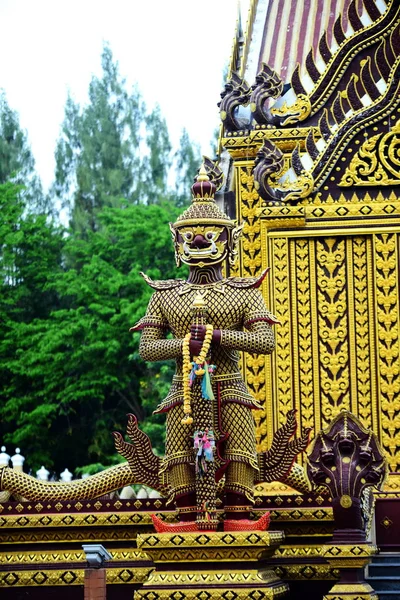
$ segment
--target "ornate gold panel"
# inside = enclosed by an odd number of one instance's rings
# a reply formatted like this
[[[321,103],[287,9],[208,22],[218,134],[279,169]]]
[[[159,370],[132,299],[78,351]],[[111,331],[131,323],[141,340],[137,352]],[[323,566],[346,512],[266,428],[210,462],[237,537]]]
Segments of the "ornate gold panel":
[[[316,262],[317,295],[316,318],[318,328],[321,395],[320,399],[322,422],[322,427],[326,427],[332,419],[336,417],[341,410],[350,408],[348,322],[348,306],[346,290],[346,247],[344,239],[331,238],[313,240]]]
[[[382,444],[388,453],[389,466],[391,471],[397,471],[400,460],[400,389],[399,322],[399,247],[398,235],[394,233],[374,234],[375,289],[376,307],[375,306],[378,373],[379,384],[378,389],[380,412],[380,431]]]
[[[239,270],[240,274],[252,276],[269,266],[271,270],[264,283],[263,292],[270,309],[282,323],[276,327],[277,348],[273,355],[267,358],[246,356],[244,365],[248,386],[265,408],[265,412],[256,416],[258,441],[261,449],[268,447],[273,434],[284,421],[288,410],[294,406],[302,427],[312,427],[314,432],[326,427],[341,410],[348,409],[359,417],[364,425],[376,433],[388,454],[391,471],[400,470],[400,448],[399,263],[399,222],[389,217],[398,209],[398,198],[392,191],[386,200],[381,194],[372,202],[367,193],[364,198],[353,197],[354,205],[343,202],[322,203],[308,206],[304,224],[294,222],[290,229],[290,218],[300,207],[267,206],[260,200],[253,185],[250,162],[236,162],[238,220],[245,221],[244,238]],[[286,209],[289,224],[282,223],[281,214]],[[325,221],[331,208],[333,221]],[[374,218],[377,206],[380,211],[378,220]]]
[[[252,173],[252,164],[244,161],[236,171],[236,187],[239,191],[239,201],[237,207],[237,219],[239,223],[244,222],[243,237],[238,265],[233,275],[253,276],[261,272],[262,265],[261,242],[261,234],[260,221],[258,217],[261,201],[255,188]],[[245,354],[246,367],[244,371],[247,384],[255,398],[265,407],[271,400],[271,392],[269,386],[266,386],[266,379],[271,380],[268,376],[270,357]],[[258,450],[267,450],[267,426],[266,411],[259,410],[254,412]]]
[[[339,185],[343,187],[354,186],[386,186],[400,183],[400,162],[399,158],[400,136],[400,120],[398,120],[390,131],[373,136],[365,141],[351,161],[345,172]]]

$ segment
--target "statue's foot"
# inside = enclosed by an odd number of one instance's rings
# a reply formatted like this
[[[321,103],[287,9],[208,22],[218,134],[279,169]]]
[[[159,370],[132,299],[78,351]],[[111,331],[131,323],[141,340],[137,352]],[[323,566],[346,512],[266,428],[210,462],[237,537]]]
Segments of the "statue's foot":
[[[150,515],[157,533],[184,533],[195,532],[199,531],[196,521],[191,521],[175,523],[166,523],[159,518],[155,515]]]
[[[266,512],[261,518],[256,521],[254,521],[247,519],[240,519],[236,520],[230,519],[224,521],[224,531],[265,531],[268,529],[270,522],[270,512]]]

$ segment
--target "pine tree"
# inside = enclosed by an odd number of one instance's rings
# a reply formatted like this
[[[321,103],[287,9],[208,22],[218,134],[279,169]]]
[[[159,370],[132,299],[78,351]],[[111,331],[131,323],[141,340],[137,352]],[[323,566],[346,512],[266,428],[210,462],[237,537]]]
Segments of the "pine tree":
[[[35,162],[25,133],[20,126],[18,114],[10,108],[4,92],[0,90],[0,184],[11,181],[22,186],[19,192],[24,197],[25,210],[29,212],[46,213],[51,212],[51,208],[47,198],[44,194],[40,180],[35,170]]]
[[[183,129],[180,140],[180,145],[175,155],[176,185],[175,184],[176,191],[175,202],[177,206],[183,206],[189,203],[190,199],[190,191],[197,171],[201,163],[201,156],[199,146],[191,141],[186,129]]]
[[[141,197],[141,201],[145,201],[149,204],[158,204],[166,197],[168,172],[171,165],[171,146],[167,126],[165,120],[161,114],[160,107],[157,105],[153,111],[146,118],[146,139],[148,151],[148,155],[144,158],[141,170],[143,182]]]
[[[0,92],[0,183],[5,183],[13,178],[15,182],[20,183],[25,182],[34,170],[34,159],[27,141],[26,134],[21,130],[17,113],[10,108],[7,102],[4,92]]]
[[[61,137],[58,142],[56,150],[56,177],[54,191],[67,207],[70,213],[72,226],[76,231],[96,230],[98,224],[97,213],[105,206],[114,206],[122,197],[131,203],[137,202],[140,188],[140,167],[139,150],[144,111],[144,106],[138,90],[134,89],[130,94],[126,91],[125,82],[119,74],[118,63],[114,62],[111,49],[107,45],[103,47],[102,60],[102,78],[93,77],[89,87],[89,104],[83,109],[69,97],[67,101]]]

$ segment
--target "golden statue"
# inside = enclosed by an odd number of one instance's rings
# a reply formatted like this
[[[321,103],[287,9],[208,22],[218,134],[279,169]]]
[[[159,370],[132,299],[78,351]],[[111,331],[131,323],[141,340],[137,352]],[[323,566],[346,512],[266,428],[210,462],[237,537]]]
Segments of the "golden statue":
[[[217,481],[224,481],[225,530],[240,530],[267,526],[267,516],[258,525],[248,520],[253,501],[253,490],[258,468],[253,411],[261,408],[248,391],[239,370],[239,350],[261,355],[271,353],[275,345],[272,326],[277,320],[267,309],[259,288],[266,274],[253,278],[224,277],[222,270],[225,259],[233,266],[237,255],[237,246],[242,227],[238,226],[219,209],[214,199],[216,187],[202,168],[192,188],[192,205],[170,226],[173,238],[177,265],[184,263],[190,267],[188,280],[151,281],[146,275],[145,280],[154,290],[145,315],[131,330],[141,331],[140,356],[147,361],[176,359],[176,370],[169,393],[155,412],[166,413],[166,450],[162,468],[167,471],[172,491],[170,499],[174,499],[180,516],[181,524],[165,526],[160,522],[155,523],[162,531],[172,527],[184,531],[216,528],[215,506]]]

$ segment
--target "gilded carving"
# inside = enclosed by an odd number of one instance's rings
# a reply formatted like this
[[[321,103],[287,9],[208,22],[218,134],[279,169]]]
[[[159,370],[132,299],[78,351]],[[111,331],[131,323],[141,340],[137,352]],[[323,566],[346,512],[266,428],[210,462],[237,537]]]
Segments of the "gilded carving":
[[[295,278],[292,279],[296,302],[292,303],[293,321],[297,326],[298,362],[295,377],[298,381],[295,387],[295,403],[301,417],[301,422],[304,427],[314,428],[314,406],[315,398],[314,394],[313,377],[312,349],[310,332],[312,327],[311,320],[310,273],[309,246],[310,242],[306,239],[291,240],[291,247],[295,264]]]
[[[275,551],[273,558],[279,559],[308,558],[315,558],[321,556],[321,546],[317,545],[297,545],[287,546],[283,545],[278,548]]]
[[[77,527],[84,528],[103,527],[128,526],[152,526],[151,511],[144,511],[142,512],[101,513],[61,514],[48,513],[44,515],[25,514],[21,515],[5,515],[0,518],[0,531],[3,529],[14,529],[19,530],[33,528],[39,528],[46,527],[46,531],[50,528],[73,528]],[[169,522],[176,520],[176,512],[165,512],[165,520]]]
[[[271,114],[275,117],[281,118],[281,124],[284,125],[294,124],[299,121],[303,121],[310,115],[312,107],[309,96],[305,94],[299,94],[295,102],[288,106],[286,102],[279,108],[275,106],[271,108]]]
[[[375,285],[376,289],[376,321],[378,348],[378,365],[380,382],[379,389],[381,416],[381,440],[384,448],[388,454],[388,460],[391,471],[396,471],[399,464],[400,430],[400,386],[399,325],[399,291],[398,274],[399,262],[396,234],[383,233],[374,235],[374,242],[376,273]]]
[[[93,541],[94,543],[111,541],[120,543],[122,541],[131,543],[133,535],[132,526],[127,527],[89,528],[83,529],[67,527],[64,529],[44,530],[43,525],[41,529],[24,531],[17,529],[14,531],[8,531],[0,532],[0,544],[10,544],[56,542],[65,542],[72,543]]]
[[[289,286],[288,243],[287,239],[278,238],[274,238],[272,242],[272,254],[274,281],[275,303],[274,308],[276,316],[279,319],[280,323],[276,333],[276,350],[277,362],[276,366],[277,380],[276,400],[277,418],[278,426],[285,422],[287,413],[293,408],[292,389],[292,367],[291,356],[292,352],[291,343],[290,309]]]
[[[226,598],[266,600],[283,596],[289,589],[270,568],[264,570],[262,574],[258,572],[257,562],[261,555],[265,557],[272,556],[276,547],[285,539],[283,532],[218,532],[202,531],[183,535],[173,534],[150,534],[138,536],[137,540],[138,546],[154,561],[156,568],[145,583],[135,594],[135,600],[149,600],[174,598],[179,589],[179,599],[208,600]],[[172,560],[178,568],[168,568]],[[231,563],[235,561],[240,561],[236,568]],[[192,562],[200,562],[194,570]]]
[[[291,564],[279,565],[281,566],[274,567],[274,571],[277,575],[285,580],[328,580],[338,580],[339,571],[326,564],[297,564],[295,565]]]
[[[7,571],[0,573],[0,588],[36,586],[72,586],[84,584],[84,569],[77,569],[63,569],[49,570],[45,569],[35,570],[21,570]],[[142,583],[146,581],[152,569],[151,567],[133,568],[111,568],[106,569],[106,584],[135,584]]]
[[[253,595],[259,600],[271,600],[285,597],[288,590],[287,584],[276,585],[274,588],[263,590],[258,589],[258,586],[262,584],[261,576],[255,576],[251,586],[235,590],[235,600],[246,600]],[[205,592],[201,589],[185,589],[184,593],[180,591],[178,597],[182,600],[219,600],[222,598],[228,598],[233,597],[232,591],[232,587],[218,587],[217,589],[209,588],[210,591]],[[170,600],[171,596],[171,589],[157,589],[157,596],[152,589],[148,590],[143,588],[135,593],[135,600],[154,600],[155,597],[158,600]]]
[[[366,428],[372,429],[375,423],[373,423],[371,398],[373,393],[371,386],[371,366],[370,343],[372,323],[370,321],[368,301],[370,292],[367,262],[371,255],[370,240],[364,237],[354,237],[352,241],[352,254],[350,258],[353,271],[354,293],[354,322],[352,326],[355,338],[356,368],[356,387],[357,413],[362,420],[363,424]],[[354,379],[354,372],[352,378]]]
[[[347,303],[346,290],[346,267],[345,240],[338,238],[328,238],[317,242],[316,247],[318,286],[318,317],[320,361],[321,397],[321,411],[323,427],[327,425],[341,410],[350,408],[349,380]]]
[[[244,222],[242,247],[243,253],[243,257],[242,261],[243,267],[243,276],[255,276],[261,271],[261,257],[260,250],[261,246],[260,231],[260,224],[258,218],[258,209],[261,201],[257,191],[254,185],[254,180],[251,167],[242,167],[239,172],[240,182],[241,213],[240,217]]]
[[[32,550],[27,551],[5,552],[0,552],[0,564],[4,565],[9,564],[20,564],[47,563],[51,564],[71,562],[85,562],[85,555],[83,550],[68,550],[62,549],[60,550],[40,550],[36,551]],[[113,564],[117,561],[142,561],[147,559],[139,550],[128,548],[113,548],[109,550],[112,556]]]
[[[399,119],[389,133],[381,133],[370,138],[365,141],[351,161],[342,178],[339,185],[343,187],[352,186],[371,186],[376,185],[381,186],[396,185],[400,185],[400,121]]]
[[[261,200],[255,188],[251,166],[243,166],[238,169],[239,198],[238,207],[238,221],[244,223],[243,232],[243,239],[241,249],[241,276],[257,275],[261,270],[262,261],[260,223],[258,215]],[[255,398],[261,405],[265,407],[266,394],[265,357],[247,354],[244,359],[246,382]],[[256,436],[259,451],[264,451],[268,448],[265,439],[267,431],[265,410],[259,410],[254,412],[256,428]],[[265,443],[260,443],[262,439]]]

